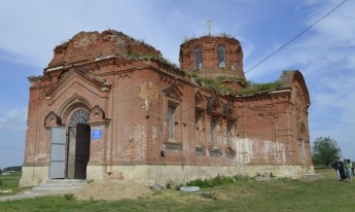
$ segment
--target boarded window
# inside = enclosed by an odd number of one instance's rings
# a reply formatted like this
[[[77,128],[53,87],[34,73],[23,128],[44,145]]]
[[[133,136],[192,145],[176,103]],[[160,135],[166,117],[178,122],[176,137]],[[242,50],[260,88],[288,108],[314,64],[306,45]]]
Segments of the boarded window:
[[[176,108],[175,106],[169,105],[168,108],[168,138],[170,139],[174,139],[174,130],[175,120],[174,120]]]
[[[196,47],[198,48],[195,48],[194,53],[194,58],[195,70],[197,70],[201,68],[202,68],[202,51],[200,47]]]
[[[221,68],[225,68],[225,47],[223,46],[218,46],[217,51],[218,62],[218,66]]]

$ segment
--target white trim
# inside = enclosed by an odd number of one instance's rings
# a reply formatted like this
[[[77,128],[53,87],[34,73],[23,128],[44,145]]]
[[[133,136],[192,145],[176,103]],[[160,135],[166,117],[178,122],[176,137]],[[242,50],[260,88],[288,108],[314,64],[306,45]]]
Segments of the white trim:
[[[110,54],[112,55],[108,55],[97,57],[96,56],[95,61],[106,60],[107,59],[114,58],[117,56],[114,54]]]
[[[56,67],[50,68],[45,71],[48,72],[61,69],[65,66],[58,66]]]
[[[283,93],[286,92],[284,93],[288,92],[291,93],[291,89],[284,89],[282,90],[278,90],[269,92],[270,94],[279,93]]]

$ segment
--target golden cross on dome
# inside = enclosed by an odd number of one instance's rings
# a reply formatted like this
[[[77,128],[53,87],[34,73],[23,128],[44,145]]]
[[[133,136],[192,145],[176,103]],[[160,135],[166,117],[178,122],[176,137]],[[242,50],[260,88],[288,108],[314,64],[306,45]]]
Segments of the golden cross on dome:
[[[209,37],[210,35],[211,25],[212,21],[209,19],[208,18],[207,23],[206,21],[209,31]]]

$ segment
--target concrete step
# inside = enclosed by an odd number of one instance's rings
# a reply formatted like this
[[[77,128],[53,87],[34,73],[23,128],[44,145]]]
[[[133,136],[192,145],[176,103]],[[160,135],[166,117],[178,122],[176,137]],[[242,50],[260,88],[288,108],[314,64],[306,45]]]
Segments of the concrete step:
[[[79,189],[82,187],[69,188],[69,187],[36,187],[31,190],[23,192],[26,194],[36,193],[45,194],[57,194],[74,193]]]
[[[39,186],[35,187],[28,191],[24,192],[25,195],[44,195],[49,194],[47,195],[62,194],[70,194],[74,193],[78,190],[88,184],[86,180],[67,179],[59,180],[53,180],[53,179],[41,184]]]
[[[65,184],[80,183],[87,183],[87,180],[75,179],[51,179],[47,180],[45,184],[55,183],[56,184]]]
[[[49,180],[45,183],[43,183],[38,186],[40,187],[81,187],[87,184],[87,181],[85,180]]]

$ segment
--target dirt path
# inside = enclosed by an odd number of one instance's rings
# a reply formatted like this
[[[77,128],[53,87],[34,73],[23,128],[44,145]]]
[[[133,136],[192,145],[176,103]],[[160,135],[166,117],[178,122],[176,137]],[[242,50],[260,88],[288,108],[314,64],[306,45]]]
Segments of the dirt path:
[[[150,188],[145,185],[133,182],[124,183],[105,180],[107,181],[101,181],[93,182],[81,189],[75,193],[75,197],[79,200],[106,200],[110,201],[125,199],[136,199],[140,197],[144,197],[149,196],[153,193]]]

